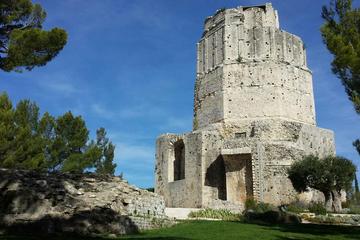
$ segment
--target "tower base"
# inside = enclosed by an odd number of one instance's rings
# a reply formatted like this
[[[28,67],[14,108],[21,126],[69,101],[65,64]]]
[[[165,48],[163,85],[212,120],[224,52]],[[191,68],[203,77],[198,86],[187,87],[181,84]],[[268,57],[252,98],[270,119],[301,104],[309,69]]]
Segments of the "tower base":
[[[301,159],[306,155],[313,154],[322,157],[330,154],[335,154],[334,137],[332,131],[315,127],[317,126],[281,119],[264,119],[232,122],[228,121],[223,123],[213,124],[206,128],[182,135],[170,134],[161,135],[157,140],[156,147],[156,181],[155,192],[165,197],[166,207],[203,208],[224,208],[242,211],[246,198],[253,198],[259,201],[276,205],[286,204],[294,201],[299,197],[287,176],[287,170],[293,162]],[[313,193],[301,196],[302,200],[309,202],[322,196]]]

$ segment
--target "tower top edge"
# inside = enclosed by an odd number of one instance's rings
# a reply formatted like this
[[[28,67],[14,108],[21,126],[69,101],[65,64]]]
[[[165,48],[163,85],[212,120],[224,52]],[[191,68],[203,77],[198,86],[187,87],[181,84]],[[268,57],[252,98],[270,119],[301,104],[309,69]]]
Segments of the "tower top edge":
[[[267,3],[260,5],[256,5],[240,6],[232,8],[222,8],[217,10],[212,16],[208,16],[205,20],[204,25],[205,30],[212,28],[212,26],[216,25],[227,18],[237,18],[247,26],[252,27],[259,25],[266,26],[266,25],[275,27],[279,29],[278,13],[273,7],[271,3]],[[244,18],[246,20],[244,23]]]

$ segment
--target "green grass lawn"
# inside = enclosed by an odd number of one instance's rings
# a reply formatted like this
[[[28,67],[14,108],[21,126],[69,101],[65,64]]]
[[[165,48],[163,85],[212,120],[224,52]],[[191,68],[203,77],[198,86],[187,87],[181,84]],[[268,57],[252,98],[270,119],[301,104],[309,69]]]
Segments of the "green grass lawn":
[[[288,225],[266,226],[251,224],[247,224],[236,222],[212,221],[187,221],[170,228],[148,231],[140,234],[121,237],[120,240],[129,239],[151,239],[174,240],[199,239],[209,240],[214,239],[230,239],[259,240],[266,240],[270,239],[279,240],[313,240],[329,240],[333,239],[340,240],[352,240],[350,239],[360,240],[360,227],[342,226],[333,226],[306,224],[296,225]],[[86,238],[74,237],[54,238],[14,236],[0,236],[0,240],[39,240],[41,239],[76,240],[94,239],[103,240],[106,238]]]
[[[211,240],[212,239],[233,239],[256,240],[283,240],[298,239],[307,240],[314,239],[318,240],[337,239],[337,240],[344,239],[353,239],[360,240],[360,227],[336,226],[315,225],[311,224],[291,225],[265,226],[250,224],[246,224],[238,222],[212,221],[194,221],[190,222],[185,222],[168,229],[156,230],[147,232],[140,235],[122,237],[121,239],[164,239],[174,240],[197,239]]]

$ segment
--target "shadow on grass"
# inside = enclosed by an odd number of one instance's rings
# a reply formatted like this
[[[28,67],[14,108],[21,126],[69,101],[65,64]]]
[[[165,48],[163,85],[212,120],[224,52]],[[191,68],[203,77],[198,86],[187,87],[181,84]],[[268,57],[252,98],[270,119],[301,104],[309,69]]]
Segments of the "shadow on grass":
[[[263,227],[270,228],[275,228],[281,232],[297,234],[307,234],[317,236],[316,240],[317,239],[323,239],[320,237],[327,236],[331,236],[335,237],[338,236],[343,238],[354,239],[360,239],[360,226],[349,226],[331,225],[309,224],[283,224],[279,225],[261,224],[256,224]],[[300,236],[298,238],[294,237],[289,237],[280,236],[276,239],[282,240],[295,239],[307,239],[305,236],[305,238]],[[309,239],[314,239],[309,237]],[[326,239],[328,238],[323,238]]]
[[[137,240],[152,239],[169,240],[190,240],[189,238],[173,237],[151,237],[145,236],[143,237],[138,236],[134,237],[129,237],[119,238],[119,240],[128,239]]]
[[[95,237],[91,237],[71,236],[66,236],[68,235],[60,236],[46,236],[46,238],[43,237],[45,236],[38,236],[38,237],[26,235],[0,235],[0,240],[41,240],[45,239],[50,240],[98,240],[109,240],[109,238]],[[189,240],[188,238],[172,237],[151,237],[145,236],[141,237],[141,236],[137,235],[135,236],[129,236],[116,238],[120,240],[126,239],[139,240],[150,239],[171,240]]]
[[[48,236],[43,236],[25,235],[0,235],[0,240],[45,240],[43,239],[50,240],[94,240],[108,240],[108,238],[94,237],[89,237],[71,236],[67,235],[59,236],[52,235]]]

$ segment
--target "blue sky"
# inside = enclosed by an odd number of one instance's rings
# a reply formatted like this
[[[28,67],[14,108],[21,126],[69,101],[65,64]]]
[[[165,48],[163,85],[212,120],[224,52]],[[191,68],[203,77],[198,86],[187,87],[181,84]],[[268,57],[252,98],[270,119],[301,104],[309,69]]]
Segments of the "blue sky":
[[[8,73],[0,72],[0,91],[6,91],[14,102],[26,98],[37,102],[42,111],[48,111],[54,115],[59,115],[69,110],[84,117],[93,137],[97,128],[105,126],[111,139],[116,145],[117,174],[123,172],[126,180],[141,187],[149,187],[154,185],[154,154],[156,137],[161,133],[172,132],[178,133],[191,131],[192,123],[193,93],[195,77],[196,44],[202,33],[204,19],[215,12],[218,8],[263,4],[265,1],[217,0],[60,0],[54,1],[41,0],[37,1],[46,9],[48,15],[45,25],[46,30],[56,26],[66,29],[69,35],[68,43],[62,52],[48,65],[29,72],[20,73]],[[313,73],[313,79],[318,126],[331,129],[335,132],[337,153],[351,159],[359,166],[359,157],[352,145],[353,140],[360,137],[359,116],[355,114],[340,82],[330,71],[331,56],[322,42],[319,30],[322,23],[320,15],[322,5],[327,4],[330,0],[285,0],[273,0],[273,5],[279,12],[281,28],[302,38],[307,47],[308,63]]]

